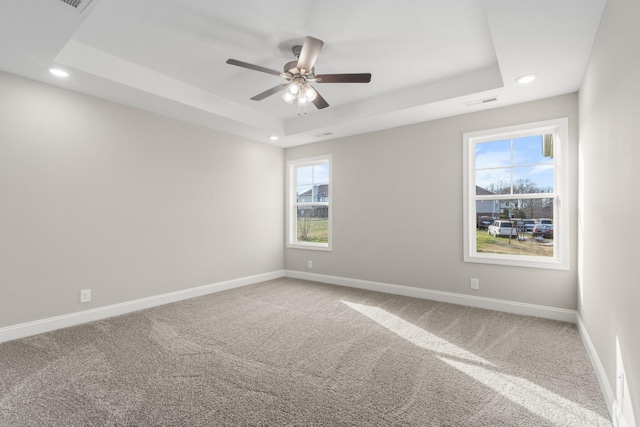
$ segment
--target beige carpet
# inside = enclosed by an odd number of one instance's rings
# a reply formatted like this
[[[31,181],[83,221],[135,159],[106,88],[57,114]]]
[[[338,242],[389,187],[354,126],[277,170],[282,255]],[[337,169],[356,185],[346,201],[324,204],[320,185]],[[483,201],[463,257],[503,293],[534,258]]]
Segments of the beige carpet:
[[[290,279],[280,279],[23,339],[0,344],[0,426],[610,426],[607,410],[576,326],[571,324]]]

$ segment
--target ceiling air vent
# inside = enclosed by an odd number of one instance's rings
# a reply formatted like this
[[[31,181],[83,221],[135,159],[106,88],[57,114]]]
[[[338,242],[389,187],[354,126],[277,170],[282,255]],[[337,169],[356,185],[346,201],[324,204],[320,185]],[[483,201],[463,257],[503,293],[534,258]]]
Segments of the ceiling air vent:
[[[60,0],[61,2],[66,4],[74,8],[80,12],[81,12],[90,4],[92,0]]]
[[[466,106],[472,106],[482,104],[484,104],[497,101],[499,97],[495,96],[493,97],[482,99],[480,99],[464,102],[465,107]]]

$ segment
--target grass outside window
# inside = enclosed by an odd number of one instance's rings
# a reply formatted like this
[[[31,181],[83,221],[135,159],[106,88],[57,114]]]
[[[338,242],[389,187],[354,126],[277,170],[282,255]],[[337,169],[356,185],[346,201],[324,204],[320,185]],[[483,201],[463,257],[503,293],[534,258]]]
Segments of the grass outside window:
[[[488,253],[512,255],[540,256],[543,257],[553,257],[553,239],[536,239],[529,233],[525,233],[524,240],[518,239],[515,235],[510,239],[507,237],[495,237],[487,233],[487,230],[476,230],[476,249],[478,253]]]

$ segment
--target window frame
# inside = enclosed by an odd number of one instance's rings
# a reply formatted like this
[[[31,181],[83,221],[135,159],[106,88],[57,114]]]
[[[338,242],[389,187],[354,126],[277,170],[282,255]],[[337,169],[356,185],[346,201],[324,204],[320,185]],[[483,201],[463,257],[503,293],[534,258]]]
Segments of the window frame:
[[[568,190],[569,154],[568,117],[465,133],[463,135],[463,173],[464,193],[463,202],[464,222],[463,226],[464,246],[464,262],[563,270],[569,270],[569,209]],[[545,134],[553,134],[554,188],[552,193],[538,193],[488,196],[476,195],[476,171],[475,167],[477,143]],[[502,200],[532,198],[552,198],[554,213],[554,257],[484,253],[476,251],[476,201],[490,198]]]
[[[287,161],[287,206],[287,247],[290,248],[315,250],[328,251],[332,251],[332,222],[333,216],[332,212],[333,184],[333,169],[332,154]],[[327,202],[298,202],[296,191],[297,188],[296,173],[297,168],[317,165],[320,164],[328,164],[329,170],[329,177]],[[328,211],[328,243],[314,242],[297,241],[297,209],[301,206],[326,206]]]

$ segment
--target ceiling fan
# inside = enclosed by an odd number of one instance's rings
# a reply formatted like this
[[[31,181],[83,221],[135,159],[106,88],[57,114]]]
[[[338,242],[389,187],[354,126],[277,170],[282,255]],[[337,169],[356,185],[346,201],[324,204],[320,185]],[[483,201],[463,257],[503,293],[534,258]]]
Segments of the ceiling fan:
[[[319,110],[329,106],[326,100],[308,83],[369,83],[371,79],[371,73],[341,74],[315,74],[314,66],[324,42],[316,38],[307,36],[304,41],[302,46],[297,45],[292,48],[293,54],[299,59],[285,63],[283,72],[229,58],[226,63],[237,66],[274,75],[282,77],[288,82],[273,87],[249,99],[259,101],[286,89],[282,97],[288,104],[297,101],[299,106],[305,106],[312,102]]]

